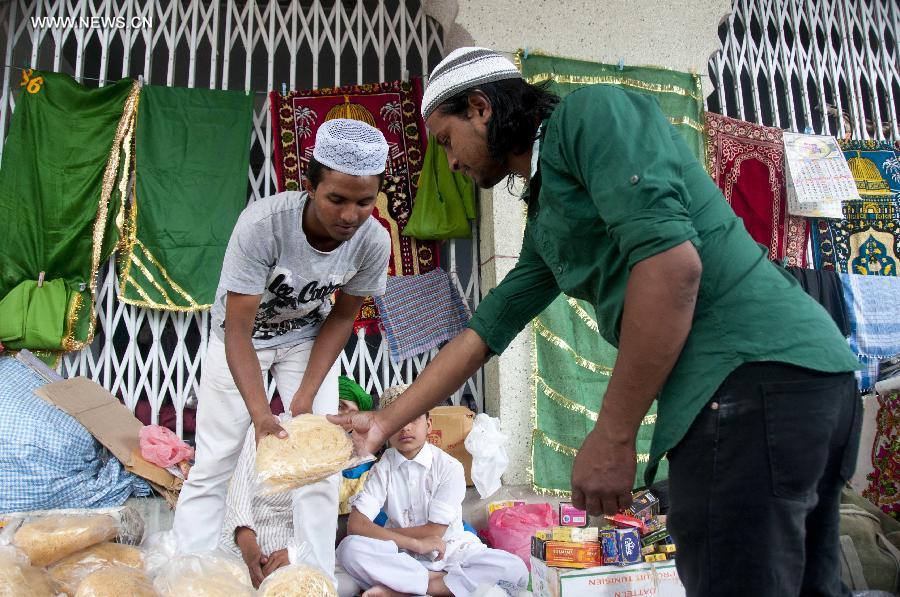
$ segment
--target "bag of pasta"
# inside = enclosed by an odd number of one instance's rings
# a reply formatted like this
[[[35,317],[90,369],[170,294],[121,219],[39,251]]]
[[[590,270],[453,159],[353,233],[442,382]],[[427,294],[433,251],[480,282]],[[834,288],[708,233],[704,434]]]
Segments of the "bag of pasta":
[[[256,466],[262,493],[267,494],[286,492],[324,479],[354,464],[352,443],[348,434],[339,426],[328,422],[325,416],[306,414],[286,420],[282,418],[282,425],[289,436],[283,440],[270,435],[261,439],[257,447]]]
[[[149,576],[142,570],[126,566],[113,565],[99,569],[87,575],[80,584],[74,597],[159,597]]]
[[[253,595],[253,588],[247,567],[241,559],[223,552],[217,551],[198,554],[189,554],[176,556],[158,569],[154,581],[154,586],[162,597],[248,597]]]
[[[0,551],[0,597],[52,597],[57,595],[54,584],[49,575],[42,569],[35,567],[30,564],[27,556],[19,550],[10,546],[1,546]]]
[[[118,533],[118,525],[115,517],[105,514],[60,514],[35,517],[27,520],[19,526],[12,538],[12,544],[23,551],[29,558],[33,566],[48,566],[67,556],[98,543],[115,539]]]
[[[95,545],[66,557],[49,567],[48,571],[52,579],[57,583],[59,590],[70,596],[75,595],[79,586],[85,577],[97,570],[112,566],[124,566],[137,569],[143,569],[143,556],[141,551],[135,547],[116,543],[104,542]]]
[[[311,597],[338,597],[338,594],[331,580],[319,569],[305,565],[290,565],[278,569],[267,577],[260,585],[258,595],[262,597],[294,597],[298,596]]]

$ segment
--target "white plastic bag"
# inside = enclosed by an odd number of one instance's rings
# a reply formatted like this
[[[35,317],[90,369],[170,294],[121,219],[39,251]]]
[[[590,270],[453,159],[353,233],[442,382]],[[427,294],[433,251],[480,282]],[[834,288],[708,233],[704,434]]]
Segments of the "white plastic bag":
[[[162,597],[249,597],[254,593],[247,567],[241,559],[221,551],[214,551],[195,554],[178,555],[157,569],[153,584]]]
[[[507,437],[501,431],[500,420],[482,413],[475,416],[472,428],[464,442],[465,448],[473,457],[471,472],[471,478],[482,499],[487,498],[500,488],[501,477],[510,462],[505,448]]]

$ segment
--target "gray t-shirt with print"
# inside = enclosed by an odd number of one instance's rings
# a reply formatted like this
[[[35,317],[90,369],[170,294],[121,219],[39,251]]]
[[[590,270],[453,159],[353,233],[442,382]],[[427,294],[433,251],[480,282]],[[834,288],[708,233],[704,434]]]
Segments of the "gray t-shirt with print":
[[[391,247],[389,234],[374,217],[370,217],[351,238],[329,252],[319,251],[310,245],[302,228],[302,217],[307,198],[307,193],[288,191],[256,201],[242,212],[230,237],[211,314],[213,332],[224,341],[226,292],[262,296],[253,327],[253,344],[256,349],[292,346],[315,338],[332,307],[330,295],[337,290],[356,296],[376,296],[384,294]]]

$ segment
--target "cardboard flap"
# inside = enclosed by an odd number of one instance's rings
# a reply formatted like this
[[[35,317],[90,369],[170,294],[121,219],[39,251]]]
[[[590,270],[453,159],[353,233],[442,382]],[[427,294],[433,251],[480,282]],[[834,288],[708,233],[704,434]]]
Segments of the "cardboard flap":
[[[178,489],[180,480],[164,469],[145,460],[140,454],[139,433],[144,426],[130,411],[102,386],[84,377],[78,377],[48,384],[34,390],[35,394],[50,402],[76,419],[131,472],[168,489]]]

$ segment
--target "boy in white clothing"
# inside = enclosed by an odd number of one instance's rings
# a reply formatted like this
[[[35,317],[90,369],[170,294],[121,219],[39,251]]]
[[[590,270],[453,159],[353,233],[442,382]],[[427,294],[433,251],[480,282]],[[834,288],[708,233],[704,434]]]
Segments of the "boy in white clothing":
[[[287,191],[255,202],[244,210],[233,230],[223,262],[216,301],[210,313],[211,329],[198,394],[196,463],[182,489],[173,521],[179,553],[195,553],[216,548],[224,517],[227,488],[250,427],[255,442],[267,435],[287,436],[270,410],[264,379],[270,372],[286,408],[295,416],[302,413],[333,414],[338,410],[338,357],[352,333],[354,320],[365,297],[384,294],[391,247],[389,234],[372,215],[382,183],[389,147],[379,130],[356,120],[334,119],[322,123],[316,134],[316,142],[307,172],[307,191]],[[290,494],[293,533],[297,543],[306,542],[312,549],[308,562],[333,575],[340,474],[324,480],[298,489]]]
[[[353,499],[347,538],[338,546],[337,559],[349,575],[366,590],[363,597],[393,597],[409,595],[421,595],[466,597],[479,586],[499,584],[516,590],[527,586],[528,572],[521,559],[504,551],[487,548],[475,535],[463,530],[461,507],[466,488],[462,464],[457,460],[426,442],[432,424],[428,413],[410,422],[389,439],[390,447],[371,470],[363,490]],[[381,398],[381,409],[393,401],[406,387],[390,388]],[[389,520],[383,528],[372,522],[383,508]]]

